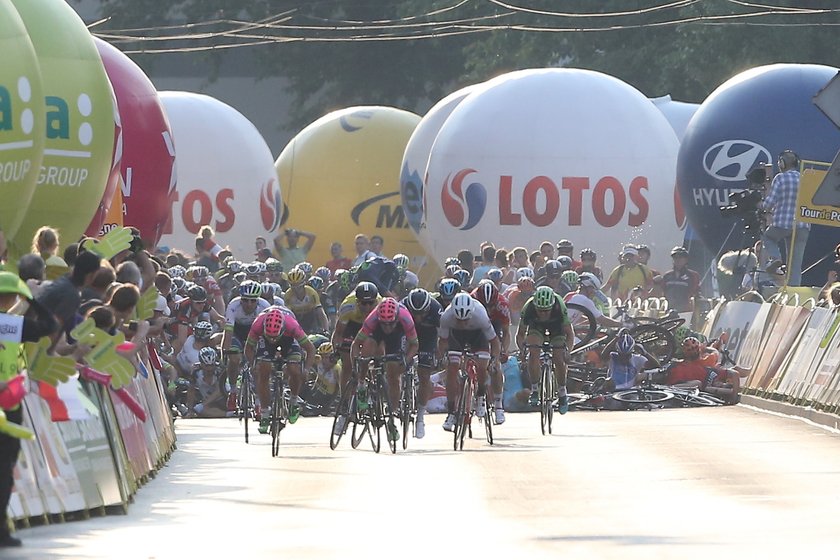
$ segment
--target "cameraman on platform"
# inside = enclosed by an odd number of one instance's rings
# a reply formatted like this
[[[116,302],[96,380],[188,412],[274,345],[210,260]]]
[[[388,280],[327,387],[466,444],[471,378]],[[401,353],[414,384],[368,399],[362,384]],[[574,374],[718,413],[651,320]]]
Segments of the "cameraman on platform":
[[[760,205],[762,209],[771,212],[768,227],[762,237],[765,252],[767,259],[762,265],[766,266],[767,262],[782,258],[782,244],[784,243],[790,269],[788,280],[789,286],[800,286],[802,262],[811,224],[796,220],[796,204],[800,181],[799,158],[793,151],[785,150],[779,156],[777,164],[780,172],[773,178],[769,192]],[[797,227],[795,237],[793,233],[793,227]]]

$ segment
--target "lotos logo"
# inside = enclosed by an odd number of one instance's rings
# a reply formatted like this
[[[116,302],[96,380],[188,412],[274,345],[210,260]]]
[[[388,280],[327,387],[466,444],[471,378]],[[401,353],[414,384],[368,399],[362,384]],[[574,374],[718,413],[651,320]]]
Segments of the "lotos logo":
[[[451,175],[446,177],[441,194],[441,201],[444,214],[451,225],[463,231],[475,227],[481,219],[485,211],[487,200],[487,190],[481,183],[471,183],[463,190],[462,184],[466,176],[477,171],[473,169],[464,169],[455,174],[450,184],[449,179]]]
[[[282,213],[281,208],[280,186],[276,184],[276,180],[273,178],[262,186],[260,197],[260,213],[263,225],[268,232],[276,231],[280,225]]]
[[[746,174],[759,163],[769,163],[771,159],[770,152],[762,146],[747,140],[728,140],[713,145],[706,151],[703,157],[703,166],[708,174],[718,180],[730,182],[742,181],[746,179]]]

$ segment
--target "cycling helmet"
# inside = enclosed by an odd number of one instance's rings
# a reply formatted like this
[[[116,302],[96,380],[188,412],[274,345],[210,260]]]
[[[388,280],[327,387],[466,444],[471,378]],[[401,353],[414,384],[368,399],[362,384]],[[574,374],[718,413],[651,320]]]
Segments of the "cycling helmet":
[[[624,331],[617,338],[616,347],[617,351],[621,354],[630,354],[635,346],[635,341],[629,332]]]
[[[497,268],[498,267],[493,267],[488,270],[485,277],[495,283],[501,281],[504,275],[501,269]]]
[[[257,261],[257,262],[253,263],[255,264],[259,274],[263,274],[267,271],[267,267],[265,263]]]
[[[263,282],[260,284],[261,292],[261,296],[268,301],[273,301],[275,293],[273,284],[269,282]]]
[[[456,265],[460,268],[460,260],[456,257],[447,257],[444,262],[444,266]]]
[[[347,270],[336,270],[336,277],[339,282],[340,288],[345,292],[349,292],[352,287],[352,278],[353,276],[351,272]]]
[[[256,299],[262,296],[262,289],[260,284],[253,281],[247,280],[239,285],[239,293],[242,298]]]
[[[586,257],[594,259],[598,257],[596,253],[593,249],[589,248],[584,248],[582,251],[581,249],[580,256],[582,260],[585,256]]]
[[[207,366],[212,366],[217,364],[218,358],[217,350],[213,347],[204,347],[199,350],[199,360],[202,365]]]
[[[307,277],[311,275],[314,268],[312,264],[306,261],[303,261],[296,266],[305,272],[304,273],[308,276]]]
[[[260,276],[260,268],[257,263],[249,263],[244,266],[244,270],[247,276]]]
[[[232,259],[227,262],[226,267],[230,272],[234,274],[240,272],[243,266],[241,262],[237,260],[232,260]]]
[[[546,275],[555,277],[561,274],[563,269],[559,261],[554,259],[546,261],[544,268]]]
[[[172,277],[172,290],[177,293],[178,293],[185,289],[187,283],[185,279],[181,277]]]
[[[399,269],[407,269],[409,265],[409,257],[404,254],[395,254],[392,260]]]
[[[676,246],[671,250],[670,254],[672,257],[676,256],[680,256],[687,257],[689,254],[687,249],[681,246]]]
[[[645,244],[640,244],[636,246],[637,252],[646,252],[649,256],[651,252],[651,251],[649,247]]]
[[[332,344],[328,341],[321,344],[317,347],[317,353],[321,355],[328,355],[334,353],[334,348]]]
[[[399,304],[396,299],[389,297],[382,300],[377,309],[377,316],[380,323],[394,323],[397,319]]]
[[[533,277],[523,276],[517,282],[517,286],[519,287],[520,291],[529,292],[533,290],[535,285]]]
[[[409,290],[417,287],[419,280],[416,274],[415,274],[410,271],[405,271],[406,273],[402,279],[402,283],[404,290]]]
[[[307,282],[309,286],[311,286],[314,290],[319,291],[323,290],[324,284],[324,280],[321,276],[314,275],[309,278]]]
[[[422,288],[415,288],[409,293],[406,299],[407,306],[410,311],[418,313],[426,312],[431,305],[431,297],[428,291]]]
[[[240,283],[244,282],[247,278],[247,276],[245,272],[239,272],[235,274],[234,275],[234,281],[238,283]]]
[[[557,242],[556,247],[558,249],[573,249],[573,244],[570,240],[566,239],[561,239],[561,240]]]
[[[295,267],[290,270],[287,274],[288,279],[289,283],[293,286],[300,286],[304,284],[307,278],[306,273],[300,267]]]
[[[476,288],[476,299],[484,305],[494,305],[498,299],[499,292],[495,284],[489,280],[482,280]]]
[[[582,287],[591,287],[599,290],[602,286],[601,282],[595,274],[588,272],[584,272],[579,274],[579,282]]]
[[[207,293],[205,288],[201,286],[197,285],[193,285],[187,289],[187,295],[192,302],[198,303],[202,303],[207,301]]]
[[[457,264],[450,264],[452,265],[447,265],[445,269],[445,274],[447,277],[454,278],[457,271],[460,270],[460,266]]]
[[[674,330],[674,337],[676,342],[681,343],[686,337],[690,336],[691,331],[689,327],[685,325],[681,325]]]
[[[205,266],[191,266],[187,271],[188,276],[194,279],[198,279],[203,278],[209,275],[209,269]]]
[[[699,356],[701,344],[697,338],[693,336],[689,336],[682,340],[682,347],[683,353],[685,357],[695,357]]]
[[[185,278],[186,274],[186,270],[182,265],[176,265],[168,269],[169,275],[173,278]]]
[[[283,272],[283,267],[282,263],[278,260],[273,258],[270,258],[265,261],[266,270],[270,272]]]
[[[516,270],[515,277],[517,281],[524,277],[534,278],[534,270],[529,267],[521,267]]]
[[[571,257],[564,255],[557,257],[557,261],[563,271],[571,270],[573,266],[573,261]]]
[[[324,282],[329,282],[332,276],[331,270],[323,265],[315,270],[314,275],[322,278]]]
[[[270,338],[278,338],[284,330],[284,315],[282,311],[276,307],[267,311],[265,315],[265,319],[263,325],[263,331],[265,335]]]
[[[469,285],[471,276],[469,272],[463,269],[458,269],[453,276],[454,280],[455,279],[459,282],[461,286],[465,286]]]
[[[193,328],[193,332],[195,339],[201,341],[205,341],[209,340],[213,332],[213,327],[211,323],[207,321],[198,321]]]
[[[355,290],[355,296],[358,302],[370,302],[375,300],[379,294],[376,285],[371,282],[364,281],[358,284]]]
[[[540,286],[536,291],[533,297],[534,306],[539,310],[551,309],[554,305],[556,297],[552,288],[548,286]]]
[[[451,299],[455,297],[461,290],[461,285],[456,279],[452,278],[448,278],[443,280],[442,280],[439,287],[441,296],[447,299]]]
[[[456,319],[462,320],[466,320],[470,318],[474,309],[475,301],[468,293],[458,293],[453,300],[451,305]]]
[[[573,270],[567,270],[562,273],[561,278],[567,285],[573,289],[577,287],[579,283],[579,277],[578,273]]]

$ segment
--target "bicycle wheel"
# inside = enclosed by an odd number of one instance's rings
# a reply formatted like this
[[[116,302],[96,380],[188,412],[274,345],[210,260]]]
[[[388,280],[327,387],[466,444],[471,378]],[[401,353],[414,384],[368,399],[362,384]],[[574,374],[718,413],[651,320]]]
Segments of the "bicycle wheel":
[[[493,445],[493,430],[492,426],[494,417],[495,409],[495,405],[492,403],[487,403],[486,412],[483,422],[485,427],[485,434],[487,442],[491,445]]]
[[[550,364],[543,364],[541,367],[541,375],[539,387],[541,431],[542,435],[551,434],[553,415],[554,387],[553,378],[553,372]]]
[[[414,422],[414,412],[416,408],[416,395],[413,375],[407,374],[403,376],[401,395],[401,401],[400,418],[402,429],[402,445],[404,450],[407,449],[407,444],[411,426]]]
[[[248,369],[243,369],[241,376],[241,383],[239,399],[239,413],[244,423],[245,442],[249,444],[249,418],[252,409],[251,406],[252,399],[250,387],[250,377]]]
[[[636,388],[630,390],[620,391],[613,394],[613,398],[621,402],[632,404],[648,404],[664,402],[674,398],[674,394],[664,390],[640,388]]]
[[[675,341],[672,333],[658,325],[648,324],[650,325],[641,325],[631,328],[630,333],[636,342],[642,344],[647,351],[658,359],[663,365],[672,359],[675,349]]]
[[[726,402],[713,395],[702,393],[699,394],[689,395],[685,395],[684,402],[685,406],[697,406],[701,407],[718,406],[722,406]]]
[[[279,450],[280,433],[286,425],[286,422],[288,409],[285,405],[285,392],[282,377],[278,376],[274,381],[274,385],[272,393],[272,400],[270,424],[270,432],[272,440],[272,457],[278,456]]]
[[[383,423],[383,406],[380,391],[377,387],[372,396],[369,410],[370,416],[367,424],[368,428],[368,433],[372,448],[375,453],[379,453],[381,449],[381,430]]]
[[[348,383],[343,392],[338,405],[335,411],[330,436],[330,449],[335,450],[344,434],[347,430],[347,425],[350,420],[350,411],[355,410],[355,394],[356,384],[352,379]],[[344,415],[344,425],[338,434],[336,434],[339,418]]]
[[[582,305],[573,303],[566,304],[570,321],[571,321],[575,336],[578,339],[574,346],[576,348],[586,345],[593,339],[596,333],[597,327],[596,319],[592,313]]]
[[[468,427],[472,396],[471,385],[466,377],[462,385],[462,390],[459,398],[455,415],[456,419],[453,432],[454,446],[454,451],[462,450],[466,431]]]

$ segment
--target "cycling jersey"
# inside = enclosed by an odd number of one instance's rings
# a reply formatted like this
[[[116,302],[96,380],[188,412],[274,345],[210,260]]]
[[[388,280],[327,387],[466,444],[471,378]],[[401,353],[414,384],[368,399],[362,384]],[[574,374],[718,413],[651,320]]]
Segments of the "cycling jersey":
[[[205,288],[208,295],[208,299],[214,299],[218,296],[222,296],[222,290],[217,282],[214,277],[208,275],[195,283]]]
[[[623,359],[617,352],[611,352],[609,366],[609,374],[618,390],[630,388],[634,385],[637,374],[642,371],[647,362],[647,357],[637,354],[633,354],[628,357]]]
[[[519,314],[526,301],[532,296],[534,292],[533,290],[529,293],[522,292],[518,286],[514,284],[509,287],[503,294],[508,301],[509,308],[512,314]]]
[[[412,316],[406,307],[401,304],[398,307],[397,322],[398,324],[394,331],[399,331],[401,335],[404,335],[409,342],[417,341],[417,334]],[[379,341],[384,334],[381,328],[379,318],[377,313],[370,313],[364,322],[359,332],[361,334]]]
[[[439,302],[435,299],[431,299],[429,308],[426,312],[419,316],[412,315],[416,328],[425,327],[432,327],[436,329],[440,326],[440,317],[443,309]],[[408,297],[402,299],[401,304],[405,306],[408,302]]]
[[[279,338],[290,338],[301,344],[307,340],[307,336],[293,315],[286,313],[284,319],[283,331]],[[247,338],[247,345],[256,345],[260,339],[265,338],[264,333],[264,324],[268,310],[257,316],[249,331]]]
[[[356,323],[360,325],[364,322],[368,315],[369,311],[363,311],[358,307],[355,294],[351,293],[344,300],[338,310],[338,315],[337,322],[346,324],[349,323]],[[375,301],[377,305],[382,301],[382,297],[378,295]]]
[[[375,284],[380,294],[394,290],[400,278],[399,271],[395,264],[392,260],[377,256],[366,259],[367,260],[359,265],[356,278],[356,282],[368,281]]]
[[[321,306],[321,301],[318,292],[308,285],[304,285],[302,293],[293,288],[289,288],[285,293],[284,299],[285,305],[293,311],[296,316],[304,315],[313,311],[317,308]]]
[[[181,350],[176,357],[176,362],[183,370],[188,372],[192,370],[193,365],[199,362],[199,354],[200,348],[195,348],[195,339],[194,335],[189,335],[184,344]]]
[[[700,360],[685,360],[683,361],[675,361],[669,368],[666,383],[670,385],[693,381],[698,381],[704,386],[706,382],[709,374],[712,369],[708,367]]]
[[[212,306],[206,302],[201,308],[197,310],[193,308],[191,300],[188,297],[177,302],[175,312],[176,321],[182,323],[187,323],[189,324],[200,319],[203,315],[208,314]]]
[[[603,316],[603,312],[599,309],[594,301],[583,294],[577,292],[573,292],[566,295],[564,299],[565,303],[572,303],[584,307],[591,312],[595,319],[597,319]],[[570,319],[574,319],[574,317],[570,317]],[[568,312],[572,314],[572,311]]]
[[[226,310],[225,317],[225,331],[232,331],[235,337],[241,341],[245,340],[254,321],[259,314],[270,306],[263,298],[257,298],[255,307],[253,312],[249,314],[245,312],[242,303],[241,296],[230,301]]]
[[[536,308],[533,302],[533,297],[528,300],[523,307],[521,314],[521,323],[530,328],[552,330],[570,324],[567,308],[563,300],[559,295],[555,294],[555,300],[550,313],[547,318],[543,319],[537,317]]]
[[[507,299],[499,292],[495,305],[487,306],[485,308],[491,321],[496,329],[498,329],[509,326],[511,321],[511,317],[509,305]],[[479,288],[475,288],[470,294],[473,298],[477,299],[478,292]]]
[[[441,316],[440,321],[439,336],[443,339],[448,339],[452,331],[477,331],[481,332],[487,341],[493,340],[497,335],[487,312],[481,304],[477,302],[468,320],[464,322],[460,322],[456,320],[454,310],[451,306],[445,310]]]
[[[680,271],[672,270],[665,273],[662,278],[663,292],[671,308],[676,309],[678,312],[691,311],[691,303],[690,298],[698,295],[700,280],[699,273],[686,268]]]

